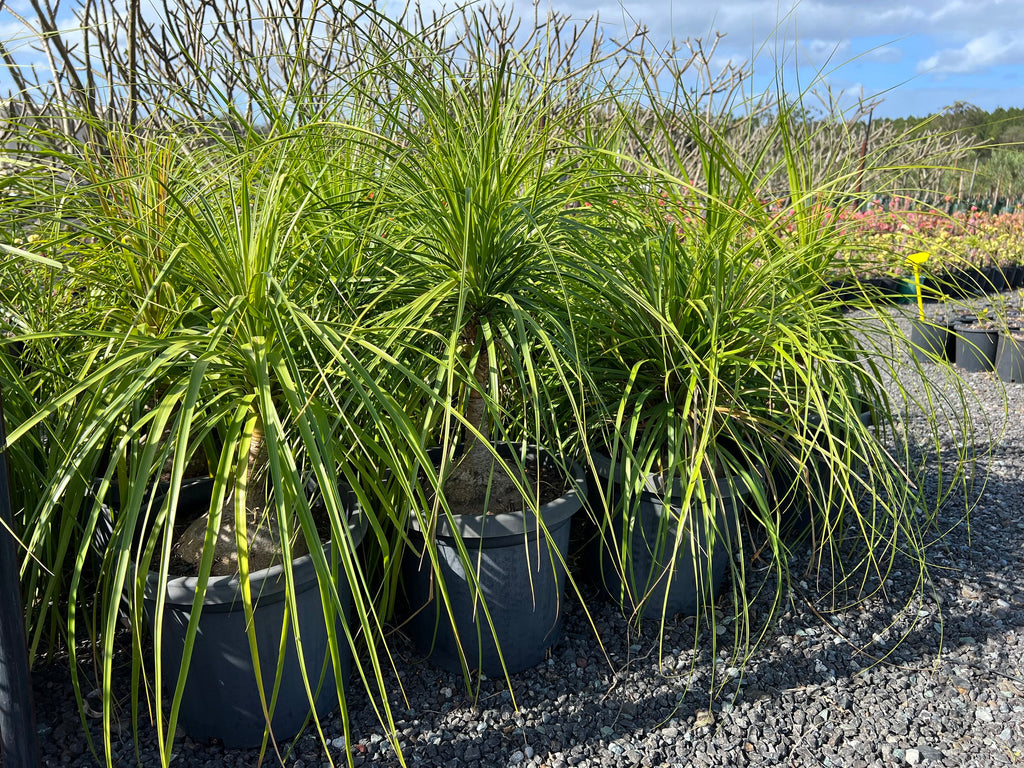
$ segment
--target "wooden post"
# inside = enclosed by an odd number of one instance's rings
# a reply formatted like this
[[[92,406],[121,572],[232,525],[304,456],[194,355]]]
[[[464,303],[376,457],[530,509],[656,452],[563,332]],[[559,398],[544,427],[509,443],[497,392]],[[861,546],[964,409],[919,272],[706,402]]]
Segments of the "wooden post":
[[[2,393],[0,393],[0,754],[4,768],[36,768],[39,764],[37,740],[19,579],[18,556],[13,534],[13,517],[10,500],[6,445],[6,433],[3,415]]]

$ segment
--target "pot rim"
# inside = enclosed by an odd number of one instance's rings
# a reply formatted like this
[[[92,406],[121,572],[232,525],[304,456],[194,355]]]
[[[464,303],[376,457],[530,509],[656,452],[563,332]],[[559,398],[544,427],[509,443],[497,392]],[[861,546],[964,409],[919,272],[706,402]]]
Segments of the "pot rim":
[[[586,489],[586,477],[583,468],[574,461],[570,466],[572,486],[559,497],[540,506],[537,513],[528,507],[516,512],[493,514],[465,514],[441,515],[438,519],[434,537],[454,541],[458,538],[465,540],[486,540],[490,546],[520,544],[539,531],[538,513],[545,529],[552,531],[562,526],[582,507]],[[499,441],[492,444],[501,452],[511,453],[524,447],[521,443]],[[534,455],[553,455],[549,450],[533,444],[527,444],[524,459]],[[422,530],[416,517],[411,515],[410,528],[422,536]],[[436,460],[440,459],[441,447],[427,449],[428,456]]]
[[[731,499],[735,495],[743,498],[754,492],[754,477],[759,477],[760,473],[755,470],[748,476],[736,474],[725,474],[704,480],[705,493],[709,496],[714,495],[716,489],[723,500]],[[671,494],[666,495],[664,477],[655,473],[647,473],[642,495],[658,501],[676,501],[683,495],[680,476],[674,480]],[[609,477],[612,464],[610,457],[598,449],[591,449],[590,454],[598,475],[605,478]],[[615,481],[621,484],[621,475]]]
[[[284,564],[280,563],[249,573],[249,585],[255,600],[271,600],[284,594],[287,584]],[[203,597],[203,606],[223,605],[230,606],[242,606],[242,599],[239,574],[208,577]],[[198,588],[199,578],[195,576],[168,576],[165,589],[165,602],[170,605],[191,608]],[[349,499],[351,504],[348,519],[348,530],[354,546],[359,545],[368,527],[368,518],[350,492],[343,490],[343,496]],[[292,559],[294,588],[299,589],[316,580],[316,572],[311,553]],[[155,600],[160,587],[160,576],[158,572],[146,571],[145,599]],[[213,478],[200,478],[188,486],[192,492],[205,493],[208,489],[212,491]],[[322,544],[325,555],[329,560],[332,542],[328,540]]]
[[[999,327],[980,327],[974,324],[967,324],[957,323],[954,327],[955,332],[959,334],[984,334],[990,336],[999,334]]]

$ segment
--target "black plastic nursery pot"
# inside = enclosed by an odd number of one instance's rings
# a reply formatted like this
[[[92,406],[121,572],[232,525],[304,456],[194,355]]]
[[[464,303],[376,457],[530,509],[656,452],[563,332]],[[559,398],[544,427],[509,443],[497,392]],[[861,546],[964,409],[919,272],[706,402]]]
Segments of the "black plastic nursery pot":
[[[1008,286],[1005,273],[1002,267],[994,266],[980,267],[979,270],[981,277],[982,295],[987,295],[1001,292],[1007,290]]]
[[[907,295],[903,279],[881,277],[875,278],[863,278],[857,281],[858,287],[864,296],[874,303],[886,304],[903,303]]]
[[[1024,288],[1024,265],[1019,264],[1009,268],[1007,279],[1011,290],[1014,290]]]
[[[996,293],[1020,287],[1019,282],[1023,278],[1017,266],[1001,266],[979,267],[970,266],[961,268],[956,268],[939,273],[930,283],[934,290],[950,298],[962,299]]]
[[[865,301],[875,304],[909,303],[917,293],[913,284],[903,280],[893,278],[866,277],[860,278],[830,280],[821,292],[830,298],[843,304],[859,304]]]
[[[506,514],[454,515],[452,520],[442,517],[433,536],[427,541],[415,523],[410,533],[412,543],[403,560],[403,576],[411,613],[406,628],[417,647],[437,666],[460,673],[463,653],[468,669],[493,677],[517,673],[543,662],[549,649],[561,639],[564,604],[565,563],[568,555],[571,521],[585,499],[586,483],[583,469],[574,465],[566,493],[539,507],[536,514],[528,508]],[[532,446],[521,456],[521,446],[501,443],[495,445],[499,457],[515,467],[514,456],[529,465],[539,462],[541,472],[562,472],[548,452]],[[424,545],[436,548],[441,578],[450,601],[450,616],[428,557],[421,554]],[[459,550],[460,539],[468,555],[469,572]],[[436,464],[441,462],[440,448],[429,452]]]
[[[1002,269],[1006,285],[1005,286],[1005,290],[1014,290],[1020,287],[1018,283],[1019,279],[1018,275],[1020,267],[1016,265],[1005,265]]]
[[[819,500],[827,497],[828,489],[836,484],[833,468],[819,453],[809,452],[799,467],[789,463],[776,463],[770,469],[769,505],[777,516],[778,531],[783,540],[790,544],[813,541],[814,536],[815,514],[825,512]],[[863,426],[869,427],[875,425],[875,413],[865,402],[858,417]],[[801,456],[801,450],[795,445],[791,453],[795,456]],[[833,501],[833,508],[838,509],[843,502],[838,498]],[[841,433],[837,437],[845,440],[845,435]]]
[[[217,738],[228,748],[254,747],[261,745],[267,722],[261,705],[246,627],[239,577],[235,576],[211,576],[208,581],[179,711],[179,723],[193,740]],[[283,655],[283,670],[270,722],[272,736],[279,742],[295,737],[312,711],[286,609],[284,566],[277,565],[250,574],[249,584],[254,602],[253,616],[261,674],[268,707],[274,694],[284,622],[289,622]],[[317,715],[325,715],[338,706],[338,691],[328,643],[327,620],[334,621],[338,634],[343,637],[342,621],[346,621],[352,599],[347,581],[333,573],[343,613],[325,611],[312,558],[308,555],[293,560],[296,612],[307,675],[315,697]],[[195,577],[171,577],[166,584],[161,647],[164,679],[168,692],[172,692],[182,665],[187,629],[198,585]],[[204,479],[182,487],[178,505],[206,511],[212,494],[213,479]],[[159,576],[151,571],[147,576],[145,603],[147,618],[152,619],[159,587]],[[366,518],[356,510],[349,516],[349,534],[357,545],[366,530]],[[343,684],[352,663],[346,643],[341,644]],[[331,545],[323,544],[326,558],[331,563]]]
[[[998,376],[1003,382],[1017,383],[1024,382],[1024,334],[1016,333],[1000,334],[995,368]]]
[[[943,295],[956,299],[964,299],[977,296],[982,296],[991,291],[991,282],[980,267],[952,268],[938,277],[938,288]]]
[[[967,372],[990,372],[994,370],[999,335],[997,329],[981,329],[974,326],[959,325],[955,327],[956,341],[955,361],[957,365]]]
[[[934,318],[929,320],[915,319],[911,321],[911,352],[919,361],[938,360],[948,362],[955,362],[956,356],[956,337],[953,332],[953,323],[944,319]]]
[[[679,485],[670,491],[659,487],[658,477],[648,477],[638,499],[628,498],[619,469],[612,478],[611,459],[598,453],[591,454],[598,475],[588,497],[589,507],[604,523],[590,539],[585,556],[590,578],[632,618],[660,619],[680,615],[698,615],[708,609],[725,582],[743,508],[750,503],[751,487],[740,478],[719,478],[716,483],[705,482],[705,491],[709,496],[718,495],[714,522],[705,519],[695,492],[688,510],[682,510],[682,489]]]

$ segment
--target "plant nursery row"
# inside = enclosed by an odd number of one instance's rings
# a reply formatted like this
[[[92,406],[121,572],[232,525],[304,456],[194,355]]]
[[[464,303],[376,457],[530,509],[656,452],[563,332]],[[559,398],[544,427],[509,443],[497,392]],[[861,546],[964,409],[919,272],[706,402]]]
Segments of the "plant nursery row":
[[[871,275],[877,255],[932,250],[928,271],[942,291],[953,278],[932,239],[984,269],[1003,265],[1005,224],[1021,217],[937,217],[932,229],[880,233],[877,220],[834,215],[819,203],[847,193],[853,165],[807,176],[818,130],[838,131],[844,122],[811,123],[797,96],[769,93],[775,107],[737,128],[743,105],[688,104],[643,80],[644,60],[631,61],[613,81],[600,46],[583,62],[535,39],[520,49],[495,47],[469,14],[463,36],[427,35],[371,15],[345,29],[361,55],[325,90],[312,89],[297,61],[285,58],[195,115],[174,99],[120,121],[73,111],[78,133],[25,121],[0,202],[0,376],[27,648],[32,663],[68,663],[79,705],[99,689],[103,728],[96,755],[112,765],[115,710],[126,702],[143,728],[156,727],[163,763],[171,763],[175,730],[240,747],[281,742],[346,706],[345,692],[361,685],[387,724],[391,678],[408,674],[390,650],[395,626],[410,634],[423,656],[474,685],[478,674],[509,679],[541,661],[559,639],[566,601],[611,600],[648,638],[679,614],[713,622],[715,596],[730,591],[738,637],[764,637],[773,619],[746,610],[760,583],[783,599],[796,547],[814,547],[813,562],[833,564],[825,579],[879,585],[898,552],[927,568],[921,534],[965,470],[956,456],[930,496],[897,414],[930,401],[933,336],[917,340],[922,360],[892,353],[899,322],[866,291],[837,291],[836,278]],[[759,190],[782,184],[786,210],[764,206]]]

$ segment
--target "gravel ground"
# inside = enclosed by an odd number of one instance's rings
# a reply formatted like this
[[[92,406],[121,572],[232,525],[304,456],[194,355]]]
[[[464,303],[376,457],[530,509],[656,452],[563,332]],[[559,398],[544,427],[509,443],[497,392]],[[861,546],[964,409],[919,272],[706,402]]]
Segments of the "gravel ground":
[[[397,641],[407,705],[395,697],[396,730],[409,765],[416,766],[770,766],[874,766],[879,765],[994,766],[1024,762],[1024,385],[1002,385],[989,373],[964,375],[974,399],[972,410],[981,427],[979,442],[987,450],[975,475],[989,477],[967,526],[962,524],[965,498],[953,496],[940,512],[938,526],[950,533],[930,549],[932,589],[914,599],[917,570],[897,563],[885,583],[885,591],[855,607],[822,617],[812,604],[813,584],[795,583],[773,633],[756,649],[741,675],[731,659],[730,597],[723,596],[717,630],[682,619],[668,625],[661,655],[653,638],[629,636],[617,611],[598,600],[590,600],[593,618],[608,655],[603,656],[576,601],[567,608],[565,636],[544,665],[514,677],[515,706],[504,682],[484,681],[477,701],[466,693],[460,678],[419,663],[411,648]],[[36,708],[44,765],[94,766],[74,705],[66,667],[56,663],[35,672]],[[364,695],[351,693],[352,756],[356,765],[394,766],[399,763]],[[312,734],[298,739],[284,758],[289,767],[313,768],[346,761],[341,718],[327,721],[328,755]],[[176,741],[174,766],[255,766],[259,752],[230,750],[181,737]],[[114,751],[115,765],[156,765],[154,731],[142,723],[138,757],[128,728]],[[907,413],[914,430],[924,429],[925,419]],[[942,440],[947,455],[958,437],[950,432]],[[716,630],[719,651],[710,650]],[[766,607],[755,600],[754,614]]]

